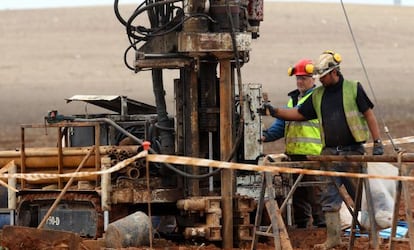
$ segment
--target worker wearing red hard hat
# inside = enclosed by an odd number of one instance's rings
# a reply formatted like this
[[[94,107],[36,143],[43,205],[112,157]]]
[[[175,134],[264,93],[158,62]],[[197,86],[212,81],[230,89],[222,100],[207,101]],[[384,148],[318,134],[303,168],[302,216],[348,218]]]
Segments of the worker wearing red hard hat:
[[[281,119],[276,119],[269,128],[263,132],[262,140],[265,142],[273,141],[285,137],[285,152],[291,161],[306,161],[306,155],[319,155],[322,149],[322,145],[320,137],[319,124],[317,119],[305,122],[285,121]],[[318,187],[306,186],[308,187],[298,187],[293,194],[293,214],[294,224],[299,228],[304,228],[313,226],[324,227],[325,223],[318,196],[319,192]],[[292,67],[288,68],[288,76],[296,76],[296,84],[297,88],[288,94],[289,98],[287,105],[288,108],[298,108],[311,94],[315,86],[315,79],[313,78],[314,66],[312,60],[304,58],[300,60]],[[315,181],[315,177],[310,175],[305,175],[301,181]],[[294,175],[293,178],[296,179],[298,175]]]

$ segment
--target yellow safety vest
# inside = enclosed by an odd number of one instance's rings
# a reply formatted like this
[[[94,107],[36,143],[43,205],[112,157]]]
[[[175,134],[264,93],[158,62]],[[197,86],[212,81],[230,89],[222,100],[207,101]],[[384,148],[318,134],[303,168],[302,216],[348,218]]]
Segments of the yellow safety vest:
[[[286,153],[294,155],[319,155],[322,149],[322,145],[320,132],[319,127],[319,123],[317,119],[312,120],[304,121],[285,121],[285,135]],[[311,91],[299,100],[297,105],[301,104],[311,95],[312,91]],[[293,102],[291,98],[287,105],[289,108],[293,108]]]
[[[342,89],[343,93],[343,104],[346,120],[352,134],[356,142],[364,142],[368,140],[369,136],[369,132],[366,120],[363,115],[359,110],[356,102],[357,92],[357,81],[344,80]],[[324,92],[324,87],[320,86],[314,90],[312,98],[314,108],[317,114],[319,120],[322,121],[321,106],[322,97]],[[323,144],[325,145],[324,134],[322,126],[321,127],[321,136]]]

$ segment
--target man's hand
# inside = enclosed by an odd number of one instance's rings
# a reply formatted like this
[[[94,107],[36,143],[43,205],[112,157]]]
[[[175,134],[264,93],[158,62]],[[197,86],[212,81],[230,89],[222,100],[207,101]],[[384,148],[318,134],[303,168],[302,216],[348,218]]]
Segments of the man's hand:
[[[277,112],[277,108],[273,107],[269,102],[267,102],[263,104],[263,108],[265,111],[266,115],[268,114],[272,116],[272,117],[276,117]]]
[[[265,136],[263,135],[259,140],[260,143],[267,142],[267,140]]]
[[[384,151],[383,145],[381,141],[382,140],[375,140],[374,142],[373,151],[373,155],[383,155]]]

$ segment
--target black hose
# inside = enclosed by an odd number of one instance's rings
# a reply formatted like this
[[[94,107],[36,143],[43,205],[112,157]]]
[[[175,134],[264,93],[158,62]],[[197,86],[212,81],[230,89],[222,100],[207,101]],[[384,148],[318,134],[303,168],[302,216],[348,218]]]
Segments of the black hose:
[[[135,47],[138,42],[139,41],[135,42],[136,43],[132,44],[125,50],[123,58],[124,59],[124,63],[128,69],[129,69],[133,71],[137,70],[135,68],[135,67],[130,66],[127,60],[127,55],[129,51],[131,48],[135,48]]]
[[[76,118],[72,121],[79,122],[103,122],[111,125],[126,136],[132,139],[140,145],[142,145],[144,141],[140,139],[135,136],[123,128],[112,120],[108,118],[98,118],[88,119],[80,118]],[[163,163],[166,167],[175,172],[185,177],[195,179],[201,179],[210,177],[214,175],[220,171],[222,169],[218,169],[212,172],[206,174],[198,175],[192,175],[178,169],[172,165],[168,163]],[[150,147],[148,151],[153,154],[157,154],[157,152]]]
[[[127,25],[127,23],[122,17],[119,12],[119,0],[115,0],[114,3],[114,11],[117,18],[120,22],[122,24],[125,26]],[[145,3],[146,2],[142,2],[136,9],[135,11],[142,7]]]
[[[154,3],[148,4],[145,6],[134,12],[127,22],[126,28],[128,36],[138,39],[141,37],[137,36],[133,33],[131,33],[137,29],[132,24],[132,23],[138,15],[147,10],[149,11],[151,9],[158,6],[177,2],[182,0],[165,0],[167,1],[162,1]],[[150,12],[148,13],[152,27],[156,27],[154,25],[158,24],[158,22],[157,18],[150,18],[155,14]]]

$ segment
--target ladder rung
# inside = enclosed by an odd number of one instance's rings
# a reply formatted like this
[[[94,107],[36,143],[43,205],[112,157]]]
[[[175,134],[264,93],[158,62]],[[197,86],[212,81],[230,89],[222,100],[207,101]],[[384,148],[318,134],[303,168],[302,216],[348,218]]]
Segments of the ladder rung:
[[[407,238],[400,238],[392,237],[391,239],[392,241],[401,242],[409,242],[409,239]]]
[[[271,233],[260,231],[256,231],[255,234],[262,236],[270,237],[274,237],[275,236]]]

